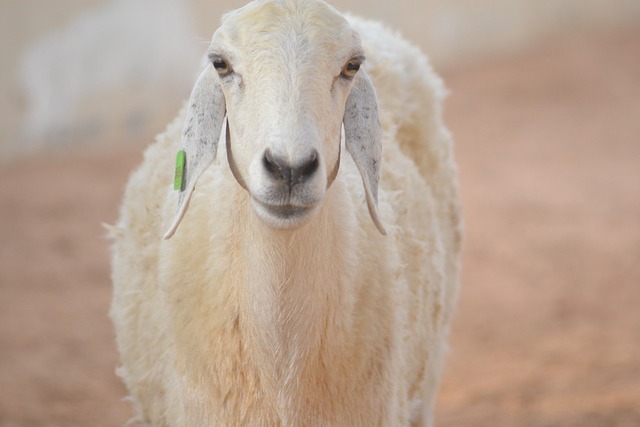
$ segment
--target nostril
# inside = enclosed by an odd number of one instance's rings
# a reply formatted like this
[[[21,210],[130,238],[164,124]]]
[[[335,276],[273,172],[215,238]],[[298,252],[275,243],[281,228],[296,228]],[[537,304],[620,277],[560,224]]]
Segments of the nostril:
[[[270,150],[266,148],[263,158],[263,164],[266,170],[274,177],[280,179],[284,178],[282,167],[279,163],[273,156]]]
[[[315,173],[319,166],[318,153],[315,149],[312,154],[307,161],[307,162],[300,167],[298,175],[302,179],[310,176]]]

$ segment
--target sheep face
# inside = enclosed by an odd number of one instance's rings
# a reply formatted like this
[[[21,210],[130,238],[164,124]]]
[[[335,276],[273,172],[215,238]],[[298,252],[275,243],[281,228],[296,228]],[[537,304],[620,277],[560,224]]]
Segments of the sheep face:
[[[359,69],[365,59],[358,35],[341,15],[327,4],[316,0],[268,0],[254,2],[225,16],[221,26],[214,34],[207,54],[211,65],[202,73],[192,93],[183,142],[187,155],[187,176],[177,219],[166,237],[172,234],[185,211],[189,196],[200,173],[214,157],[226,112],[226,140],[229,165],[237,180],[249,193],[255,213],[268,225],[277,228],[295,228],[309,220],[322,204],[327,190],[337,175],[341,152],[341,131],[344,123],[346,147],[353,157],[362,177],[370,213],[380,231],[384,233],[376,212],[380,154],[379,122],[375,92],[366,74]],[[207,120],[219,123],[215,126],[207,125]]]
[[[358,38],[343,18],[321,3],[312,3],[316,8],[299,10],[271,2],[251,5],[226,17],[222,26],[214,35],[208,54],[216,71],[225,97],[229,126],[231,161],[249,191],[254,209],[260,218],[273,227],[288,228],[299,226],[312,216],[321,204],[326,190],[339,161],[341,129],[346,101],[355,74],[347,76],[342,72],[349,63],[353,72],[364,58]]]

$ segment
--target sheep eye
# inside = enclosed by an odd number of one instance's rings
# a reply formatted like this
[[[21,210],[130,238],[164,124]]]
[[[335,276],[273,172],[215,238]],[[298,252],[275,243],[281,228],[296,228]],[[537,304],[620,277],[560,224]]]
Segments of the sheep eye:
[[[342,70],[341,75],[343,77],[350,79],[354,77],[360,69],[361,63],[359,60],[353,59],[346,63]]]
[[[228,62],[225,60],[221,58],[214,58],[212,61],[213,66],[217,72],[220,76],[225,76],[231,73],[231,68]]]

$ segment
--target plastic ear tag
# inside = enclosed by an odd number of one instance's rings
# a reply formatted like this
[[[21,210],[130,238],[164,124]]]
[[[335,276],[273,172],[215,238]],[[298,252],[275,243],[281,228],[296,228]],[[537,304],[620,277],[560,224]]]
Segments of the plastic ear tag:
[[[184,184],[184,178],[185,166],[186,154],[184,150],[181,150],[177,152],[175,169],[174,184],[174,190],[178,190],[182,191]]]

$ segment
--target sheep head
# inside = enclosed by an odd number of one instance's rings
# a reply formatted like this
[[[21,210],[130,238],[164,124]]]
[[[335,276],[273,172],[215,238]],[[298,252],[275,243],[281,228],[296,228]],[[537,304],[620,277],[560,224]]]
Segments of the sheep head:
[[[238,183],[247,190],[256,214],[269,226],[286,229],[300,226],[313,216],[322,204],[326,192],[337,175],[341,153],[341,132],[344,125],[346,150],[351,154],[361,175],[370,214],[379,231],[386,234],[377,214],[377,193],[381,157],[380,124],[375,90],[361,66],[365,59],[359,36],[342,16],[330,6],[318,0],[268,0],[254,2],[225,16],[219,29],[214,33],[208,53],[209,63],[196,82],[189,101],[182,142],[186,157],[184,186],[180,190],[178,213],[165,238],[173,235],[186,210],[197,179],[215,158],[222,129],[226,127],[227,154],[229,165]]]

